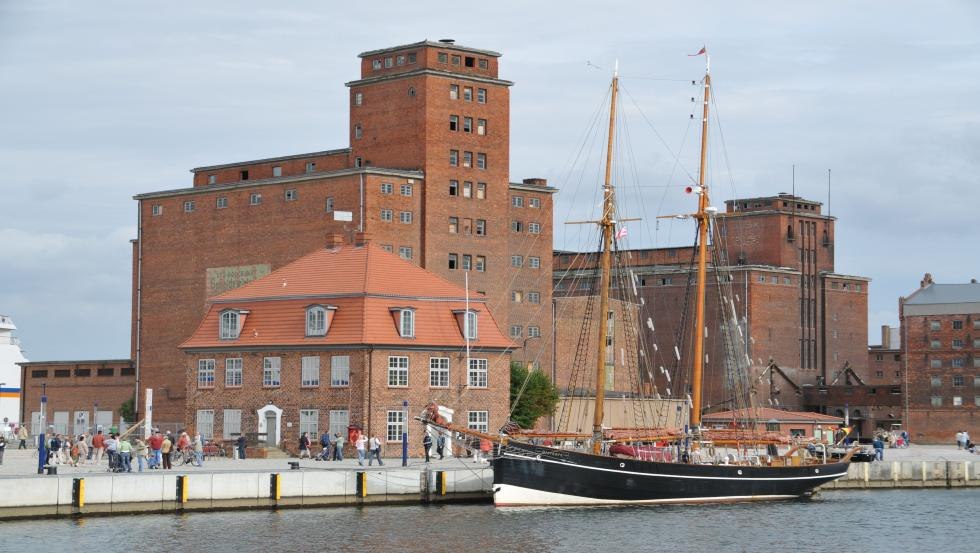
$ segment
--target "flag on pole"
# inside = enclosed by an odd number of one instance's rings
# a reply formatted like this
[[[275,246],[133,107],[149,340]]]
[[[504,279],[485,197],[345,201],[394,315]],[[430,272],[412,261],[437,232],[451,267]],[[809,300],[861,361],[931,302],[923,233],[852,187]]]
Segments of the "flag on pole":
[[[617,240],[621,239],[627,235],[627,231],[626,227],[621,227],[619,231],[616,233],[615,237]]]
[[[706,47],[703,46],[696,54],[687,55],[690,57],[698,56],[699,55],[706,54]]]

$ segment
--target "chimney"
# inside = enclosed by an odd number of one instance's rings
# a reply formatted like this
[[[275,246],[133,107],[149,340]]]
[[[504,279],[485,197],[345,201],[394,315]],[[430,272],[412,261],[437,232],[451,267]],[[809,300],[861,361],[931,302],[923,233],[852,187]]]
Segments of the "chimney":
[[[890,341],[891,337],[890,327],[887,325],[881,325],[881,341],[882,349],[891,349]]]
[[[326,235],[326,248],[331,249],[338,248],[342,246],[347,242],[343,234],[336,233],[332,233]]]
[[[527,185],[531,185],[542,186],[542,187],[547,186],[547,179],[541,178],[525,178],[522,182]]]
[[[356,232],[354,235],[354,245],[358,247],[363,247],[367,245],[370,241],[370,237],[369,233],[363,232]]]
[[[920,288],[925,288],[933,284],[933,280],[931,274],[926,272],[922,281],[920,281]]]

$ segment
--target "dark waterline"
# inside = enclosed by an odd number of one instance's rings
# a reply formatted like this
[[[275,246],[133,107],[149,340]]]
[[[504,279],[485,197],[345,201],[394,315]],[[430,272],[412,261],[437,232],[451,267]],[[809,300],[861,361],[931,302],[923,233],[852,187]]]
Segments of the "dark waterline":
[[[22,553],[33,551],[122,551],[142,553],[186,551],[271,553],[301,551],[483,552],[592,551],[599,553],[624,551],[735,552],[921,552],[940,553],[980,551],[980,488],[956,490],[827,491],[812,500],[722,505],[584,508],[495,508],[489,505],[385,506],[247,511],[20,521],[0,523],[0,550]]]

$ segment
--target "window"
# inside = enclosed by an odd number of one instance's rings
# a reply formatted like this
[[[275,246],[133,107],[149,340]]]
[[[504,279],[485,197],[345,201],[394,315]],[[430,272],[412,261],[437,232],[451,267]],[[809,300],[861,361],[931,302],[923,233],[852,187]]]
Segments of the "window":
[[[463,197],[468,198],[472,197],[472,182],[468,181],[464,181],[463,186]]]
[[[468,254],[464,254],[462,257],[462,269],[466,271],[471,270],[472,266],[472,256]]]
[[[307,433],[311,440],[311,442],[316,442],[316,437],[319,433],[318,430],[318,424],[319,414],[318,410],[311,410],[301,409],[299,412],[299,429],[300,435]]]
[[[251,193],[250,195],[250,199],[249,201],[250,205],[258,205],[262,203],[262,197],[261,193]]]
[[[463,122],[463,126],[462,130],[466,133],[472,133],[473,119],[470,117],[464,117]]]
[[[459,154],[458,150],[449,150],[449,166],[458,166]]]
[[[384,67],[386,68],[390,68],[394,65],[392,56],[384,59]]]
[[[528,206],[531,208],[540,208],[540,198],[533,197],[529,197],[528,200]]]
[[[285,190],[284,198],[285,196],[285,201],[293,201],[297,199],[298,197],[297,190],[295,189],[287,189],[288,190]]]
[[[527,292],[527,301],[532,304],[540,304],[540,292]]]
[[[488,432],[489,427],[488,424],[488,411],[468,411],[468,428],[481,432]]]
[[[450,99],[455,100],[459,98],[459,86],[454,84],[452,84],[451,86],[450,84],[449,95]]]
[[[362,157],[358,156],[357,155],[354,159],[354,167],[361,167],[363,163]]]
[[[414,337],[414,311],[411,309],[401,309],[399,317],[399,332],[401,337],[410,338]]]
[[[412,211],[400,211],[400,222],[403,224],[412,224]]]
[[[399,246],[399,255],[402,259],[411,260],[413,257],[413,248],[406,246]]]
[[[517,303],[521,303],[523,299],[523,293],[520,291],[512,291],[511,294],[511,298],[512,302]]]
[[[463,99],[466,101],[472,101],[473,97],[473,89],[470,87],[464,87],[463,92]]]
[[[413,195],[413,186],[410,184],[402,184],[400,187],[400,195],[410,197]]]
[[[403,387],[408,385],[408,373],[409,361],[408,357],[396,356],[389,356],[388,375],[388,387]]]
[[[511,338],[520,338],[523,333],[523,327],[519,325],[511,325],[509,329],[509,334]]]
[[[414,52],[412,52],[407,54],[407,62],[408,64],[412,64],[416,63],[417,59],[417,54]]]
[[[242,386],[243,378],[243,360],[240,358],[229,358],[225,360],[225,387],[238,387]]]
[[[301,387],[316,387],[320,385],[320,358],[317,356],[303,356],[301,360]]]
[[[962,406],[962,396],[953,396],[952,401],[952,405],[955,406]]]
[[[429,375],[430,377],[429,386],[433,388],[445,388],[449,386],[449,358],[441,357],[430,357],[430,364]]]
[[[193,201],[185,201],[183,204],[183,208],[184,212],[189,213],[194,212],[195,210],[195,202]]]
[[[952,378],[952,383],[953,387],[963,387],[965,384],[965,377],[961,375],[954,375]]]
[[[325,336],[327,331],[326,322],[326,309],[322,306],[312,306],[307,308],[306,327],[306,336]]]
[[[448,256],[448,270],[456,270],[458,266],[458,255],[454,253],[450,253]]]
[[[930,343],[930,348],[933,349],[937,349],[941,347],[941,343],[940,340],[931,340]]]
[[[477,135],[487,135],[487,129],[488,123],[486,119],[477,119]]]
[[[473,152],[463,151],[463,167],[468,167],[466,168],[472,167],[473,157]]]
[[[396,65],[399,66],[405,65],[405,56],[403,55],[399,55],[397,56],[396,57]]]
[[[486,267],[486,260],[484,256],[476,256],[475,258],[474,269],[479,272],[484,272]]]
[[[114,376],[115,373],[114,368],[108,367],[104,368],[97,368],[97,376],[110,376],[108,377]]]
[[[464,318],[464,338],[471,340],[478,340],[478,320],[477,313],[473,311],[466,311]]]
[[[198,374],[197,379],[199,388],[213,388],[215,381],[215,359],[201,359],[198,363]]]
[[[31,377],[34,378],[47,378],[48,374],[48,371],[43,369],[33,369],[31,373]]]
[[[529,222],[528,225],[528,232],[531,234],[539,234],[541,230],[541,227],[539,223],[533,222]]]
[[[224,340],[229,339],[237,339],[239,335],[239,314],[237,311],[229,310],[221,313],[220,318],[220,339]]]
[[[933,320],[935,321],[930,321],[930,329],[933,330],[940,330],[941,328],[941,321],[937,321]]]
[[[372,69],[374,70],[378,70],[382,69],[382,62],[380,59],[376,59],[372,61]]]
[[[393,193],[393,184],[391,183],[381,183],[380,186],[380,190],[381,194],[389,195]]]
[[[349,416],[349,412],[346,410],[329,410],[329,430],[332,435],[340,434],[345,437],[350,423]]]
[[[529,256],[527,259],[529,268],[536,269],[540,268],[540,258],[535,256]]]
[[[240,181],[244,181],[249,179],[249,174],[248,170],[243,170],[241,171],[240,172]]]
[[[393,218],[393,209],[381,209],[380,213],[380,217],[381,221],[386,222],[391,222]]]
[[[363,135],[363,130],[361,125],[359,124],[355,124],[354,127],[354,138],[357,139],[361,139]]]
[[[213,439],[214,410],[198,410],[196,414],[196,430],[201,434],[201,438],[206,440],[209,439]]]
[[[363,93],[359,92],[355,92],[354,95],[354,105],[359,106],[363,104]]]
[[[157,216],[162,215],[163,211],[163,206],[158,204],[152,206],[151,211],[152,216]]]
[[[325,200],[325,212],[326,212],[330,213],[334,211],[335,206],[333,197],[327,197]]]
[[[484,70],[488,69],[488,60],[486,59],[480,58],[478,61],[480,70],[481,69],[485,69]]]
[[[930,362],[930,367],[935,369],[942,368],[942,360],[940,359],[931,359]]]
[[[449,180],[449,196],[457,196],[458,194],[459,184],[457,180]]]
[[[942,378],[938,376],[934,376],[930,378],[931,382],[931,387],[935,388],[943,386],[942,385]]]
[[[952,321],[952,328],[955,330],[959,330],[963,329],[963,321],[961,320],[956,320]]]
[[[486,220],[477,219],[475,222],[475,234],[479,236],[486,236]]]
[[[522,227],[523,225],[521,221],[512,221],[511,224],[511,230],[514,232],[518,232],[518,233],[522,231]]]
[[[398,410],[388,410],[387,415],[386,440],[388,442],[402,442],[402,436],[404,431],[405,417],[404,411]]]
[[[487,103],[487,89],[479,88],[477,91],[477,102],[483,104]]]
[[[518,255],[514,255],[516,256],[511,256],[511,266],[514,267],[522,267],[523,265],[523,257]]]
[[[527,334],[529,338],[535,338],[540,337],[540,327],[536,326],[528,326],[527,330]]]
[[[458,131],[458,125],[459,117],[456,115],[449,115],[449,130],[453,132]]]
[[[477,153],[477,169],[487,169],[487,157],[485,153]]]
[[[475,66],[475,58],[470,56],[466,56],[464,59],[464,63],[465,67],[467,67],[471,68]]]
[[[978,318],[973,320],[973,325],[972,325],[974,330],[980,330],[980,318]]]
[[[454,234],[458,233],[459,226],[459,222],[457,217],[449,217],[449,233]]]
[[[208,175],[208,181],[207,179],[208,184],[216,184],[217,180],[217,176],[215,175]]]
[[[223,439],[227,440],[235,438],[241,435],[241,410],[225,409],[223,412]]]
[[[932,396],[931,399],[931,406],[934,407],[941,407],[943,398],[940,396]]]
[[[483,182],[478,182],[477,187],[476,198],[482,200],[486,198],[486,192],[487,184]]]
[[[216,200],[216,208],[218,209],[222,209],[227,208],[228,204],[228,202],[227,197],[217,197]]]
[[[390,244],[381,244],[381,248],[387,252],[390,253],[394,252],[393,251],[393,246]]]
[[[955,349],[962,349],[963,347],[963,340],[961,339],[953,339],[952,342],[952,348]]]
[[[883,378],[883,371],[879,370],[878,370],[876,371],[875,372],[875,377],[878,378]]]
[[[263,386],[268,387],[278,387],[281,383],[281,358],[277,357],[265,357],[263,361]]]
[[[331,356],[331,387],[346,387],[350,386],[350,356]]]
[[[469,363],[468,378],[468,386],[472,387],[485,388],[488,384],[488,363],[487,359],[470,359]]]
[[[522,196],[512,196],[512,206],[518,208],[520,208],[524,206],[524,197]]]
[[[962,368],[965,366],[964,359],[962,358],[954,358],[956,359],[952,359],[951,366],[955,368]],[[955,376],[954,379],[955,381]]]
[[[307,173],[311,173],[315,172],[316,165],[315,162],[307,162],[305,165],[305,172]]]
[[[451,57],[452,65],[460,65],[461,61],[461,56],[457,55],[452,55]]]

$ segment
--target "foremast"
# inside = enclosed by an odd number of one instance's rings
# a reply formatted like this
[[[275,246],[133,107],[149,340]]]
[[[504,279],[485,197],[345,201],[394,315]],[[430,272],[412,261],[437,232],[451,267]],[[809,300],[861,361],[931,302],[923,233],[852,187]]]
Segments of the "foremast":
[[[710,61],[705,50],[706,66],[704,85],[699,178],[698,203],[698,212],[694,215],[698,226],[698,260],[696,286],[696,316],[694,340],[694,357],[692,367],[690,423],[692,430],[699,429],[701,422],[703,375],[704,369],[705,307],[708,233],[710,225],[709,216],[709,197],[706,179],[709,105],[711,80],[710,75]]]
[[[601,454],[604,436],[602,425],[604,417],[604,392],[606,376],[606,344],[608,328],[606,319],[609,308],[609,297],[611,262],[611,251],[615,225],[614,188],[612,184],[612,169],[616,108],[618,89],[618,62],[617,62],[612,81],[605,175],[603,190],[603,209],[601,218],[597,223],[600,227],[602,238],[602,249],[600,261],[600,270],[599,337],[597,346],[594,413],[592,436],[592,449],[594,454]]]

